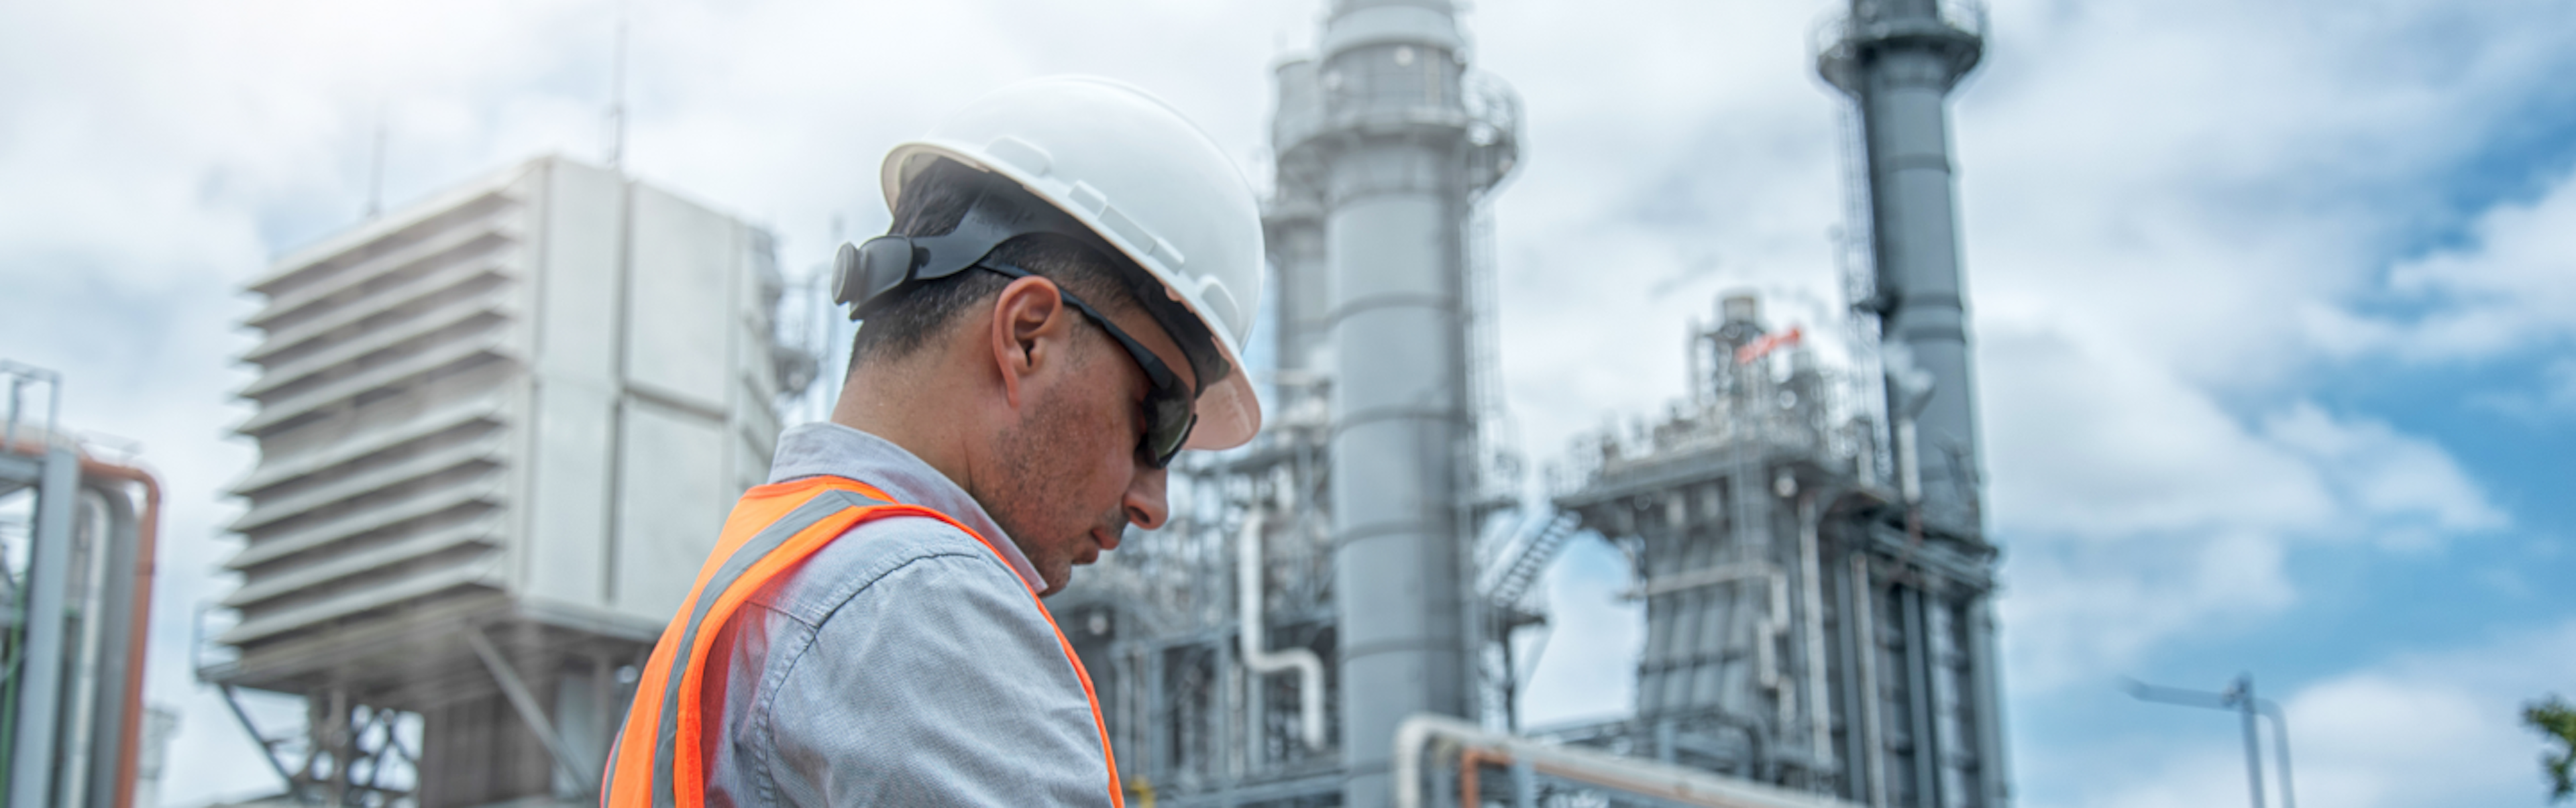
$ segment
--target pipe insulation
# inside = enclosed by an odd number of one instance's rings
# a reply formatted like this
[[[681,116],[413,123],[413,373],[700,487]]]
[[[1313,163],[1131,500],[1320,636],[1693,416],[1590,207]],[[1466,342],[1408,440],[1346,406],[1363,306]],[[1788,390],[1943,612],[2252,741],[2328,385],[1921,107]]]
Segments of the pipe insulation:
[[[1474,756],[1486,761],[1528,765],[1533,773],[1603,787],[1625,795],[1647,796],[1661,803],[1720,808],[1854,808],[1851,803],[1823,795],[1802,793],[1702,770],[1601,751],[1565,746],[1490,730],[1457,718],[1432,714],[1414,714],[1400,722],[1395,740],[1395,807],[1421,808],[1424,804],[1426,756],[1437,744],[1446,749],[1481,752]]]
[[[1810,733],[1809,753],[1829,767],[1832,758],[1831,723],[1827,701],[1826,669],[1816,493],[1807,490],[1798,496],[1798,514],[1801,585],[1802,639],[1806,685],[1807,720]]]
[[[1312,750],[1325,747],[1323,662],[1311,649],[1295,648],[1272,651],[1266,649],[1262,566],[1265,511],[1255,507],[1247,513],[1239,539],[1237,565],[1240,626],[1240,654],[1244,668],[1259,676],[1295,669],[1299,676],[1299,711],[1301,740]]]

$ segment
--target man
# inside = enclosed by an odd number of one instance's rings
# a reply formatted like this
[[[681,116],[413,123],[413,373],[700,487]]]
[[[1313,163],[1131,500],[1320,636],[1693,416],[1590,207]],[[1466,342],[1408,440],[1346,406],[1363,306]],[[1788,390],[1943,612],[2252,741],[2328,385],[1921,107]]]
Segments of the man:
[[[1087,675],[1038,598],[1064,588],[1073,568],[1115,548],[1128,524],[1151,529],[1166,520],[1165,468],[1180,449],[1239,446],[1259,428],[1259,410],[1238,360],[1263,281],[1257,203],[1225,154],[1174,111],[1134,88],[1094,79],[1051,79],[1014,86],[977,101],[925,139],[897,147],[886,159],[882,180],[895,223],[889,235],[841,249],[839,298],[862,320],[845,389],[830,420],[783,433],[769,483],[747,492],[644,671],[603,787],[603,806],[1123,805],[1118,776]]]

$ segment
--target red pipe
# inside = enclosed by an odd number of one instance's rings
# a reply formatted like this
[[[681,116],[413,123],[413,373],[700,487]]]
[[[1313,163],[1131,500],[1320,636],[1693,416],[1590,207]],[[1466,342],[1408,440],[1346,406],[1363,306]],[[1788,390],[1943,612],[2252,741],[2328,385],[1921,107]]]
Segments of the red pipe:
[[[114,808],[132,808],[134,782],[139,759],[141,722],[143,711],[144,663],[148,647],[152,590],[157,564],[157,524],[161,495],[160,484],[150,473],[136,467],[103,462],[77,452],[83,478],[137,483],[144,489],[144,502],[137,519],[135,584],[126,653],[129,660],[115,782]],[[46,449],[40,444],[23,441],[4,448],[14,453],[41,457]],[[87,776],[84,771],[71,776]]]
[[[161,493],[157,478],[139,468],[102,462],[84,456],[80,464],[85,476],[137,483],[144,489],[144,503],[137,520],[134,590],[127,653],[129,659],[119,754],[117,762],[113,808],[132,808],[139,756],[141,727],[144,709],[143,690],[153,588],[157,564],[157,524]]]
[[[1513,759],[1507,754],[1476,747],[1469,747],[1462,752],[1460,759],[1460,808],[1484,808],[1481,799],[1481,765],[1488,763],[1511,766]]]

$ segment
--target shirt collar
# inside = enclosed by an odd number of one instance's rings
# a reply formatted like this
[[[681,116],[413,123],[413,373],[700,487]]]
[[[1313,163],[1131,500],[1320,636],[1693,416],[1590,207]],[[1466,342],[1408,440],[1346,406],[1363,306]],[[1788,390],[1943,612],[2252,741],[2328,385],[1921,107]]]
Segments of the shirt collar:
[[[1015,543],[991,518],[981,505],[953,481],[904,448],[875,435],[836,423],[820,422],[791,427],[781,434],[768,483],[776,483],[817,476],[836,476],[861,481],[877,488],[900,503],[927,507],[947,515],[984,537],[1017,575],[1034,590],[1045,590],[1046,584]]]

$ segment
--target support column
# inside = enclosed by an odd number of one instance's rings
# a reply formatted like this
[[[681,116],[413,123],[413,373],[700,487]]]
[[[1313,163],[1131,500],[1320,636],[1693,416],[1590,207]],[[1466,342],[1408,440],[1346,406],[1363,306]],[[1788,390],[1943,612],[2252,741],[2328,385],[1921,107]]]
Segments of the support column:
[[[1466,687],[1456,511],[1459,456],[1467,438],[1456,225],[1459,205],[1441,187],[1447,155],[1435,147],[1388,143],[1352,153],[1336,168],[1337,204],[1328,225],[1328,254],[1334,270],[1335,428],[1331,444],[1337,608],[1340,614],[1343,740],[1350,776],[1346,805],[1383,805],[1392,795],[1387,777],[1395,727],[1416,711],[1470,716]]]
[[[1345,806],[1389,805],[1397,789],[1419,790],[1423,784],[1391,782],[1396,725],[1415,712],[1477,717],[1465,516],[1462,500],[1475,439],[1469,377],[1466,234],[1477,198],[1509,171],[1517,154],[1517,104],[1499,84],[1469,85],[1453,0],[1333,0],[1315,60],[1282,66],[1278,141],[1282,194],[1273,207],[1274,257],[1282,265],[1281,367],[1295,369],[1323,356],[1330,375],[1329,492],[1332,531]],[[1315,203],[1320,231],[1308,229],[1297,206]]]
[[[56,446],[46,452],[40,474],[28,575],[28,590],[23,654],[19,666],[22,684],[18,692],[19,711],[13,747],[9,804],[13,806],[51,805],[58,720],[62,705],[62,677],[65,640],[65,604],[79,473],[77,456],[71,448]]]

